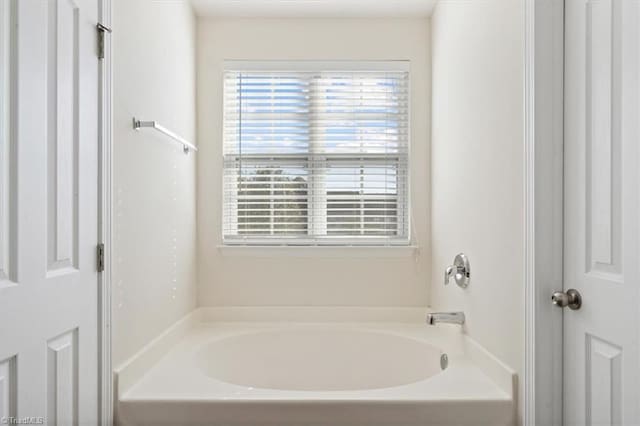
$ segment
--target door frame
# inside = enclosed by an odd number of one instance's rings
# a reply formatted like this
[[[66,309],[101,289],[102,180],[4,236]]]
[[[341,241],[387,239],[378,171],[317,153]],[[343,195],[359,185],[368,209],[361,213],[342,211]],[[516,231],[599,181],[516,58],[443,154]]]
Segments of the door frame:
[[[524,126],[525,136],[524,164],[525,256],[524,262],[525,286],[524,299],[525,313],[525,361],[523,395],[522,400],[525,426],[533,426],[540,424],[559,426],[563,423],[562,365],[563,361],[562,336],[563,331],[562,310],[553,307],[550,302],[552,291],[563,289],[563,165],[564,101],[563,97],[564,63],[564,0],[524,0],[524,44],[525,58],[524,93],[525,109]]]
[[[524,424],[528,426],[539,424],[562,426],[562,311],[553,308],[549,300],[554,290],[563,288],[563,140],[564,0],[524,0],[524,181],[525,245],[524,250],[525,362],[523,395],[522,399]],[[99,240],[105,244],[104,272],[99,275],[99,377],[100,419],[103,426],[113,425],[113,376],[111,356],[111,260],[112,238],[112,57],[110,36],[105,39],[105,56],[100,65],[100,102],[99,215]],[[112,26],[112,0],[100,0],[100,22],[107,27]]]
[[[112,232],[112,152],[113,148],[112,131],[112,66],[111,37],[105,36],[104,58],[99,61],[99,162],[99,195],[98,241],[104,245],[104,270],[98,274],[98,317],[99,399],[99,419],[102,426],[113,426],[113,372],[111,356],[112,352],[111,343],[111,290],[112,272],[111,268]],[[112,25],[112,0],[99,0],[99,22],[110,29]]]

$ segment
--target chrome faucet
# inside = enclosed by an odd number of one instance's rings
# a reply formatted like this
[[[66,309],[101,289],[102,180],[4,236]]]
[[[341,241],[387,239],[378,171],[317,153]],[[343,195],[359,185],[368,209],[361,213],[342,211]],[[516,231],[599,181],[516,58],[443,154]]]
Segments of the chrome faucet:
[[[427,314],[426,321],[429,325],[435,325],[438,323],[447,323],[463,325],[465,322],[465,314],[462,312],[442,312],[438,313],[431,313]]]

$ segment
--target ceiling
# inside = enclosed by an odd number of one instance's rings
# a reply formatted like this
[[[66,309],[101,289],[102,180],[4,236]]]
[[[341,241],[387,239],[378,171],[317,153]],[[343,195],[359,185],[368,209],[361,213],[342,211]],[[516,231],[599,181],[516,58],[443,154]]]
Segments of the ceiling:
[[[429,17],[437,0],[191,0],[195,10],[199,16],[223,17],[239,17],[256,18],[260,17],[281,18],[349,18],[360,17],[364,18],[385,17]]]

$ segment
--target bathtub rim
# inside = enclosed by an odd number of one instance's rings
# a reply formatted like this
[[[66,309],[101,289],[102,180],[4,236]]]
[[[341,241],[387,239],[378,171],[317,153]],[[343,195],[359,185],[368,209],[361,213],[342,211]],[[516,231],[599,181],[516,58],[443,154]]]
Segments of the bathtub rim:
[[[114,369],[114,390],[116,403],[124,395],[184,337],[191,329],[202,326],[230,323],[249,323],[255,326],[263,326],[302,324],[334,324],[344,323],[354,327],[367,326],[401,324],[429,327],[424,322],[424,316],[431,310],[427,308],[359,307],[202,307],[194,310],[169,327],[130,358]],[[471,338],[459,326],[447,325],[438,325],[446,332],[461,337],[461,348],[470,361],[475,365],[493,382],[514,401],[514,407],[518,399],[517,390],[517,375],[513,370]]]

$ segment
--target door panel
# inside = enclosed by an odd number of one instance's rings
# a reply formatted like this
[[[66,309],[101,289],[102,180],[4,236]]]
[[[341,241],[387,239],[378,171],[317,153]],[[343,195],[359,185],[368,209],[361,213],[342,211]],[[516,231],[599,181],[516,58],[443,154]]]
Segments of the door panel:
[[[49,6],[47,27],[48,31],[47,90],[47,183],[48,215],[47,231],[48,241],[48,274],[72,273],[77,270],[78,200],[74,195],[78,184],[78,155],[79,143],[77,99],[79,95],[78,52],[79,43],[78,24],[79,6],[72,0],[54,0]]]
[[[0,75],[3,89],[0,93],[0,277],[0,416],[42,417],[46,424],[58,425],[98,424],[98,349],[96,246],[98,239],[98,68],[96,30],[98,0],[0,0]]]
[[[11,118],[10,111],[10,98],[7,94],[11,91],[10,72],[11,65],[10,58],[11,45],[10,28],[10,19],[11,13],[10,2],[3,0],[0,3],[0,94],[4,94],[0,99],[0,286],[12,280],[15,269],[11,263],[14,256],[11,255],[15,240],[15,235],[11,232],[12,212],[10,208],[10,191],[13,187],[12,183],[15,158],[8,142],[10,134],[8,125]]]
[[[639,263],[640,219],[638,204],[640,181],[637,169],[640,164],[638,125],[640,121],[638,73],[640,2],[636,0],[565,0],[565,270],[564,275],[565,289],[574,288],[582,293],[583,305],[579,311],[564,311],[564,416],[566,425],[640,425],[638,405],[640,358],[638,353]]]

